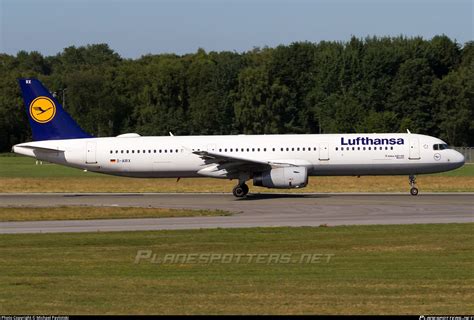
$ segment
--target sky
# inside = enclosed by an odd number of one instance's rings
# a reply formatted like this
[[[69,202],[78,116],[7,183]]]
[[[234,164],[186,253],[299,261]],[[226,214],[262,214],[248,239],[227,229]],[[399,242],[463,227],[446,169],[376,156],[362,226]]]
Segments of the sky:
[[[20,50],[37,51],[45,55],[55,55],[66,47],[100,43],[106,43],[124,58],[137,58],[145,54],[175,53],[179,55],[196,52],[199,47],[207,51],[231,51],[242,52],[265,46],[273,47],[298,41],[348,41],[352,35],[361,38],[372,36],[421,36],[427,40],[438,34],[444,34],[461,44],[473,40],[474,30],[473,19],[473,0],[281,0],[79,0],[0,0],[0,53],[15,54]]]

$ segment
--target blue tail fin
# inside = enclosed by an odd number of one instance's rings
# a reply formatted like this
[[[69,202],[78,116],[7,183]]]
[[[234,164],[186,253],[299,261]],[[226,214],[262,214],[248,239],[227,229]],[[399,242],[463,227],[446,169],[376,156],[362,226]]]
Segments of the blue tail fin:
[[[22,94],[33,135],[33,139],[37,141],[46,140],[72,139],[81,138],[90,138],[92,136],[83,131],[67,112],[63,109],[62,105],[58,102],[42,84],[39,80],[31,78],[32,79],[19,79],[19,83],[21,88]]]

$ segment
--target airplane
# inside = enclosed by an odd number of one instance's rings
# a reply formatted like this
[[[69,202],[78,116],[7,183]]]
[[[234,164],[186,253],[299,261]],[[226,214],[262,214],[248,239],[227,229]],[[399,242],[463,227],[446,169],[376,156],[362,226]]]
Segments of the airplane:
[[[448,171],[464,166],[464,155],[452,149],[441,139],[425,135],[408,133],[334,134],[219,135],[213,136],[159,136],[141,136],[136,133],[127,133],[112,137],[94,137],[83,130],[72,118],[38,79],[24,78],[19,81],[34,141],[13,145],[12,152],[57,164],[110,175],[144,178],[176,178],[207,177],[239,180],[233,189],[233,195],[238,198],[245,197],[249,191],[247,180],[253,180],[253,186],[284,189],[303,188],[308,184],[308,176],[408,175],[411,195],[417,195],[416,175]]]

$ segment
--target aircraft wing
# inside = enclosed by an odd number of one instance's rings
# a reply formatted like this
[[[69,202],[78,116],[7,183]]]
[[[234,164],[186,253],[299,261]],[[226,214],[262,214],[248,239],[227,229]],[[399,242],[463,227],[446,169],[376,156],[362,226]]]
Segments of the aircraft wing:
[[[213,171],[225,170],[227,174],[231,174],[241,172],[256,172],[268,170],[273,168],[282,167],[294,166],[296,165],[289,162],[285,162],[271,161],[272,160],[265,161],[235,156],[226,155],[207,151],[193,151],[192,153],[197,155],[203,159],[205,163],[210,165],[214,164],[213,168],[215,168]]]

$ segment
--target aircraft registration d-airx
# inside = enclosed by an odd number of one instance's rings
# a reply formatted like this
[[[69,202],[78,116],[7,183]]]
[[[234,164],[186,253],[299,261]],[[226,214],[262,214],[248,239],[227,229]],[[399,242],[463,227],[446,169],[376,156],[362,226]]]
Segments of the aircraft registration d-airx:
[[[31,78],[19,80],[22,93],[32,131],[34,141],[18,144],[13,147],[13,152],[53,163],[111,175],[146,178],[183,177],[208,177],[239,180],[232,193],[237,197],[244,197],[248,192],[247,180],[253,180],[253,186],[285,189],[306,187],[310,176],[408,175],[411,195],[418,195],[414,175],[447,171],[461,167],[464,163],[463,154],[449,148],[446,143],[435,137],[410,133],[356,134],[319,134],[189,136],[168,136],[144,137],[132,132],[114,137],[94,137],[82,130],[61,105],[39,81]]]

